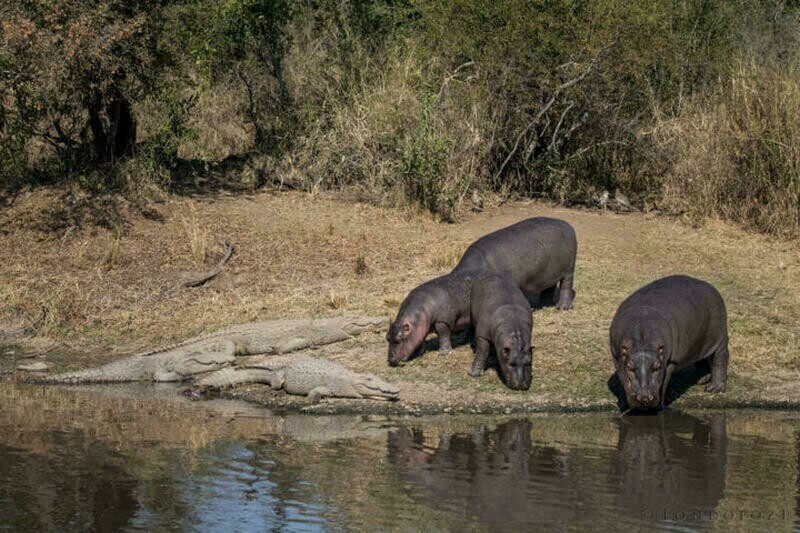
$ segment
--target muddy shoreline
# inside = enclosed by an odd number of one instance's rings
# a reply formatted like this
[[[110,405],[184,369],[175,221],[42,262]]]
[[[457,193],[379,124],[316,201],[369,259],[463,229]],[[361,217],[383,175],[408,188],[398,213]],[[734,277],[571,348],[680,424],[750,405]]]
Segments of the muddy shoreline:
[[[673,407],[794,409],[800,407],[800,258],[796,244],[771,239],[720,223],[694,229],[676,220],[645,213],[619,215],[559,207],[536,201],[510,202],[452,224],[442,224],[424,216],[359,203],[330,194],[262,193],[245,198],[171,199],[161,219],[133,219],[123,236],[99,228],[75,230],[43,240],[41,230],[22,224],[54,199],[36,194],[15,204],[8,215],[21,222],[0,235],[0,295],[7,305],[0,309],[0,376],[22,380],[33,375],[14,370],[21,361],[46,363],[51,373],[94,367],[140,352],[237,324],[273,319],[348,315],[387,316],[387,323],[411,288],[451,270],[471,242],[483,235],[535,215],[566,219],[576,230],[578,241],[574,308],[564,313],[548,307],[533,312],[534,380],[529,391],[509,391],[492,368],[478,380],[467,375],[473,357],[470,347],[462,341],[448,357],[437,357],[434,339],[427,354],[398,369],[387,367],[385,329],[311,351],[309,355],[333,360],[357,372],[370,372],[402,388],[399,403],[330,399],[314,406],[307,399],[274,392],[264,385],[240,386],[222,394],[286,412],[323,413],[372,413],[405,415],[600,411],[619,412],[610,385],[613,368],[608,346],[608,327],[618,304],[633,291],[656,278],[679,272],[709,281],[723,294],[728,311],[731,355],[728,391],[711,396],[689,376]],[[202,266],[192,261],[190,228],[210,243],[218,236],[230,236],[236,251],[223,272],[203,287],[170,292],[176,273]],[[215,264],[218,254],[213,248],[205,257],[205,267]],[[108,250],[120,252],[109,261]]]

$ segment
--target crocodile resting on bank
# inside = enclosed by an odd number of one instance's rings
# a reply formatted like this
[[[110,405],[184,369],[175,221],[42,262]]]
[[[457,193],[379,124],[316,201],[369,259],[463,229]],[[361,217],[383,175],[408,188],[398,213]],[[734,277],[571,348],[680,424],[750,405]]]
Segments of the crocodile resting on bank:
[[[349,398],[361,398],[385,400],[396,400],[399,396],[399,390],[397,386],[386,382],[372,374],[354,372],[334,361],[303,356],[254,356],[240,359],[235,366],[221,369],[210,373],[200,378],[193,387],[187,390],[186,394],[197,395],[202,394],[209,390],[224,388],[243,383],[268,383],[273,390],[282,389],[289,394],[306,395],[315,403],[324,397]]]
[[[89,383],[144,381],[170,382],[187,380],[198,374],[215,371],[232,364],[238,356],[265,354],[281,354],[344,340],[366,331],[376,330],[386,322],[384,317],[345,317],[313,319],[285,319],[237,325],[171,345],[139,354],[98,367],[53,375],[35,379],[36,383],[76,384]]]

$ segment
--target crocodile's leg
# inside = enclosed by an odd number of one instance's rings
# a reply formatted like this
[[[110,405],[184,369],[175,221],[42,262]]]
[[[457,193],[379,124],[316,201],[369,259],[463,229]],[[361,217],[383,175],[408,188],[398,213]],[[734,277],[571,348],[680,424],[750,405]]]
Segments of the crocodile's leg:
[[[284,370],[276,370],[272,376],[268,378],[268,382],[270,386],[273,390],[280,390],[284,386],[286,378]]]
[[[175,363],[164,369],[158,370],[153,373],[153,380],[157,382],[172,382],[183,381],[190,378],[194,375],[220,369],[233,361],[237,352],[237,343],[232,340],[224,340],[218,346],[217,350],[205,352],[188,353]]]
[[[323,397],[329,397],[333,396],[332,392],[329,388],[324,386],[320,386],[313,389],[309,392],[308,397],[313,403],[319,403]]]
[[[279,344],[276,348],[277,353],[282,354],[296,351],[302,349],[306,348],[312,345],[312,341],[308,338],[302,337],[292,337]]]

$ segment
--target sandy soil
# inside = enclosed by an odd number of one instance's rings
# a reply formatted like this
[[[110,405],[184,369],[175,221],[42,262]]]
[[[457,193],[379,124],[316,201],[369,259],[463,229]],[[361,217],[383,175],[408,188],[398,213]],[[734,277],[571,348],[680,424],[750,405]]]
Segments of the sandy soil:
[[[48,363],[53,371],[90,366],[231,324],[272,318],[348,314],[392,316],[409,289],[450,269],[470,243],[482,235],[533,215],[567,219],[577,230],[579,243],[575,308],[565,313],[547,307],[534,313],[534,374],[532,390],[517,393],[504,387],[493,369],[477,380],[466,375],[472,358],[469,345],[461,345],[448,357],[439,357],[433,350],[402,368],[388,368],[383,333],[369,334],[315,351],[360,371],[371,371],[402,386],[402,401],[394,403],[330,400],[318,405],[255,385],[237,388],[230,393],[280,408],[325,412],[347,411],[436,412],[510,412],[558,409],[614,409],[617,401],[607,385],[612,371],[606,332],[618,303],[632,291],[655,278],[674,273],[694,275],[712,282],[725,297],[729,315],[731,350],[728,393],[709,396],[686,374],[677,406],[794,406],[800,403],[800,255],[797,243],[775,240],[714,221],[698,229],[678,219],[642,213],[625,214],[561,208],[534,201],[506,203],[469,216],[457,224],[442,224],[421,213],[377,207],[338,195],[272,192],[233,196],[220,192],[193,197],[172,196],[144,211],[114,200],[98,206],[66,191],[42,190],[18,197],[0,215],[0,344],[19,346],[0,351],[0,371],[21,378],[14,368],[23,356]],[[230,239],[236,252],[221,275],[200,288],[174,289],[183,272],[211,267],[222,252],[218,239]]]

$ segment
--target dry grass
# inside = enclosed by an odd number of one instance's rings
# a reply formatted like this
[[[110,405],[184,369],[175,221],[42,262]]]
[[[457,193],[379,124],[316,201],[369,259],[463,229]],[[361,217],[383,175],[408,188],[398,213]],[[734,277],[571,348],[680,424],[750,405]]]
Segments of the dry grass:
[[[379,205],[420,207],[446,219],[454,218],[471,189],[485,184],[488,154],[495,148],[492,143],[490,107],[480,87],[453,81],[438,95],[422,89],[427,83],[432,66],[418,56],[418,45],[409,42],[376,61],[364,59],[365,65],[359,64],[358,77],[325,55],[324,35],[315,40],[306,35],[297,40],[299,48],[292,51],[287,59],[288,84],[297,94],[303,127],[293,138],[291,150],[280,159],[280,174],[294,174],[310,192],[348,188]],[[326,113],[316,112],[319,105],[325,106]]]
[[[263,193],[249,197],[223,197],[213,201],[172,198],[160,208],[164,221],[137,218],[118,239],[118,258],[106,261],[114,230],[76,228],[42,238],[41,232],[8,223],[40,210],[55,197],[40,192],[19,201],[4,213],[6,233],[0,235],[0,296],[4,300],[0,319],[10,322],[22,317],[46,335],[96,355],[55,362],[68,366],[82,366],[111,358],[113,353],[130,352],[230,324],[274,318],[344,314],[393,315],[410,288],[449,270],[473,239],[527,217],[538,215],[562,217],[575,225],[579,241],[576,308],[566,313],[545,307],[534,315],[535,370],[533,388],[527,393],[509,393],[492,371],[477,381],[465,375],[472,357],[466,345],[445,359],[431,353],[398,370],[386,368],[384,340],[378,333],[320,351],[357,369],[371,371],[402,383],[410,402],[475,403],[516,406],[550,404],[581,406],[612,403],[606,384],[612,368],[607,346],[607,329],[618,303],[629,293],[654,278],[680,272],[707,279],[719,288],[728,306],[732,355],[730,399],[758,398],[800,376],[800,336],[795,318],[800,315],[800,260],[796,244],[758,236],[719,222],[693,229],[680,221],[638,214],[624,216],[558,208],[535,202],[506,203],[458,224],[442,224],[427,216],[348,201],[332,194]],[[189,217],[210,236],[229,235],[237,251],[221,275],[205,286],[156,297],[172,286],[178,273],[192,266],[192,253],[183,221]],[[697,386],[689,396],[705,397]]]
[[[188,241],[192,257],[196,263],[203,264],[207,256],[206,244],[208,240],[208,235],[204,228],[198,219],[195,206],[190,206],[188,213],[180,217],[186,237]]]
[[[662,126],[658,131],[663,143],[669,145],[674,163],[672,170],[663,178],[664,197],[667,204],[695,219],[715,217],[736,221],[744,226],[789,238],[800,236],[800,83],[797,76],[797,67],[778,66],[770,63],[758,64],[753,60],[741,63],[728,82],[710,102],[698,100],[685,108],[682,115]]]

